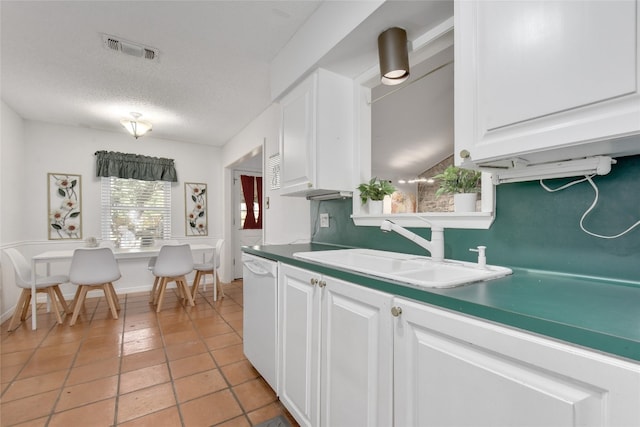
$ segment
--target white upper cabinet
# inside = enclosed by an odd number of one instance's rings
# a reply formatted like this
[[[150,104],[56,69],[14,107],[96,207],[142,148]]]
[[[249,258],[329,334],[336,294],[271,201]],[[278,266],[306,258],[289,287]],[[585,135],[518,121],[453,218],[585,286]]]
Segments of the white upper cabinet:
[[[627,155],[640,153],[640,145],[637,140],[624,137],[640,133],[640,35],[639,26],[640,6],[638,0],[615,1],[457,1],[455,5],[455,131],[456,163],[461,163],[461,150],[467,150],[475,164],[499,165],[517,158],[533,163],[539,163],[604,154]]]
[[[297,196],[315,195],[338,191],[352,191],[356,188],[353,182],[353,80],[323,69],[318,69],[282,99],[281,104],[282,116],[280,142],[282,195]]]

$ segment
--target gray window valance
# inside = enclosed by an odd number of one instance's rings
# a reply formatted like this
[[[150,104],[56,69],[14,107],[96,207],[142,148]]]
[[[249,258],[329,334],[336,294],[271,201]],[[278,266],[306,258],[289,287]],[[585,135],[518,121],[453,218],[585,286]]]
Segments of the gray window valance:
[[[96,176],[101,177],[116,176],[114,177],[151,181],[160,181],[177,182],[177,174],[175,168],[173,159],[161,158],[116,152],[96,151]]]

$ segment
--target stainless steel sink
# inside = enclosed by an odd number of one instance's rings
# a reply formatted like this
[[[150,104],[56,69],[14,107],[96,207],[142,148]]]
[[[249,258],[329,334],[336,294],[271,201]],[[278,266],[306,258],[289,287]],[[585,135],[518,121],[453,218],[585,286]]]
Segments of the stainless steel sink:
[[[451,260],[435,262],[430,257],[367,249],[342,249],[335,250],[293,253],[294,257],[300,259],[332,267],[353,271],[408,284],[419,287],[434,288],[444,288],[453,287],[475,282],[489,280],[505,276],[513,273],[509,268],[489,265],[481,267],[474,263]]]

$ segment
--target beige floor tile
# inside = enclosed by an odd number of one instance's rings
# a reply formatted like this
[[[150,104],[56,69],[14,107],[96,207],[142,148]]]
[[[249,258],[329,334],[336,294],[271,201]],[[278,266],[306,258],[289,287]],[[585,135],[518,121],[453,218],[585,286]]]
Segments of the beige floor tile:
[[[277,398],[274,391],[269,386],[262,378],[258,378],[233,387],[234,392],[246,412],[249,412],[274,402]]]
[[[181,424],[180,416],[176,405],[169,408],[131,420],[127,422],[118,424],[118,427],[173,427],[180,426]]]
[[[19,373],[18,378],[21,379],[45,374],[70,368],[75,356],[73,353],[69,355],[55,356],[50,356],[39,358],[34,356],[27,363],[22,371]]]
[[[119,391],[122,395],[128,393],[155,385],[165,383],[171,380],[167,364],[161,364],[136,370],[124,373],[120,375],[120,386]]]
[[[171,383],[165,383],[127,394],[121,395],[119,399],[118,406],[117,422],[120,423],[144,416],[176,405],[176,402]]]
[[[20,365],[24,365],[32,355],[34,352],[34,350],[24,350],[15,352],[2,354],[0,358],[0,367],[3,369],[10,366]]]
[[[77,355],[74,363],[74,367],[95,363],[99,361],[114,358],[120,357],[121,353],[121,348],[118,344],[117,346],[113,345],[108,346],[106,344],[104,347],[87,350],[81,348]]]
[[[127,343],[128,342],[140,340],[153,338],[161,336],[161,332],[159,327],[148,327],[132,330],[125,330],[123,337],[123,342]]]
[[[68,427],[78,425],[79,422],[86,426],[97,427],[106,427],[113,426],[115,417],[115,398],[108,399],[86,405],[66,411],[54,414],[49,422],[48,427]]]
[[[11,426],[23,422],[40,418],[50,413],[59,394],[58,390],[52,391],[9,402],[3,402],[0,406],[0,411],[2,418],[2,425]]]
[[[227,297],[212,303],[210,290],[198,296],[196,307],[185,307],[172,290],[161,313],[156,314],[146,292],[120,296],[120,319],[112,319],[104,297],[88,299],[82,321],[73,327],[56,325],[55,315],[45,313],[46,306],[39,304],[38,331],[31,331],[29,319],[12,332],[0,331],[0,367],[2,392],[1,425],[31,427],[112,425],[115,417],[118,426],[173,426],[223,425],[227,427],[253,425],[255,420],[263,419],[286,410],[267,393],[260,392],[251,400],[246,395],[250,384],[259,378],[258,373],[243,356],[241,330],[233,331],[241,326],[242,287],[237,285],[226,285]],[[247,414],[243,413],[242,406],[253,409]],[[241,388],[230,391],[229,385]]]
[[[23,369],[24,365],[13,365],[11,366],[3,367],[0,370],[0,383],[7,383],[15,379],[20,371]]]
[[[46,374],[15,381],[11,384],[2,396],[2,401],[6,402],[54,390],[61,389],[66,377],[68,373],[68,370],[62,370]]]
[[[194,427],[214,425],[234,418],[242,414],[242,410],[232,394],[228,389],[189,401],[180,405],[185,426]]]
[[[212,336],[204,339],[205,343],[210,350],[216,350],[233,345],[236,345],[242,343],[241,336],[234,332],[218,335]]]
[[[163,341],[161,336],[153,337],[125,342],[122,347],[122,354],[126,356],[132,354],[151,350],[163,347]]]
[[[232,386],[237,385],[242,383],[259,377],[259,374],[251,364],[248,360],[244,360],[221,367],[221,369],[223,374],[227,380]]]
[[[179,344],[167,345],[166,349],[167,357],[171,360],[175,360],[207,352],[207,348],[201,340],[194,340],[192,341],[183,342]]]
[[[110,376],[112,377],[103,378],[88,382],[67,387],[63,389],[55,408],[55,412],[60,412],[116,396],[117,392],[118,380],[118,376]]]
[[[49,419],[49,415],[44,417],[33,420],[28,421],[26,422],[13,425],[12,427],[46,427]]]
[[[184,332],[179,332],[168,334],[163,334],[165,345],[169,346],[197,340],[200,338],[195,330],[196,329],[192,329]]]
[[[208,352],[176,360],[170,362],[171,374],[173,380],[199,372],[210,370],[216,368],[216,366],[211,356]]]
[[[217,321],[207,325],[203,325],[198,327],[198,331],[202,337],[211,337],[234,332],[234,329],[225,321]]]
[[[178,400],[181,403],[227,388],[227,384],[217,368],[202,372],[175,380],[175,387]]]
[[[69,373],[65,386],[69,386],[87,382],[106,377],[107,377],[119,374],[120,362],[120,358],[111,358],[73,368],[72,368]]]
[[[144,352],[137,353],[125,356],[122,359],[121,371],[122,373],[146,367],[155,365],[166,362],[165,349],[157,349]]]
[[[212,351],[215,359],[219,366],[223,366],[240,361],[246,359],[243,352],[243,345],[239,344]]]

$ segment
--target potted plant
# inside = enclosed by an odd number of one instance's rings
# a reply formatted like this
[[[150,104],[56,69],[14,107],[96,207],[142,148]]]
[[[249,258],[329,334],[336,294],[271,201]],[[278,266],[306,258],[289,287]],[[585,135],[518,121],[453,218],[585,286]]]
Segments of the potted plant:
[[[440,181],[440,187],[436,192],[436,197],[445,194],[452,194],[454,197],[454,210],[457,212],[474,212],[477,199],[477,194],[480,189],[481,173],[478,171],[460,168],[455,166],[449,166],[441,173],[433,177]]]
[[[395,187],[387,180],[380,180],[376,177],[374,177],[367,183],[361,183],[358,187],[362,204],[368,204],[369,214],[382,214],[383,209],[383,200],[386,195],[390,195],[395,191]]]

